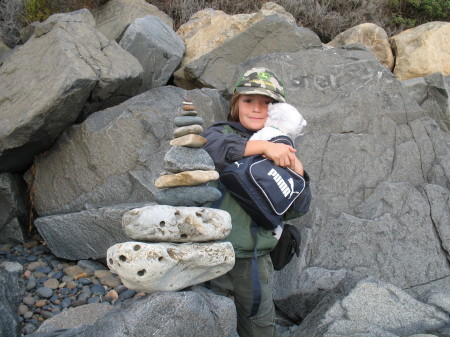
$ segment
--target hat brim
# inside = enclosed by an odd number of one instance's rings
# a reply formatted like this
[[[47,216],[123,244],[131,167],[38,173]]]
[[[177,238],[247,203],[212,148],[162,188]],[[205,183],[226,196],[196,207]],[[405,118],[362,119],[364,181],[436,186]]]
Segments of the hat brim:
[[[265,88],[245,87],[237,87],[235,91],[240,94],[250,95],[251,94],[258,94],[270,97],[280,102],[284,103],[285,99],[282,95],[272,91]]]

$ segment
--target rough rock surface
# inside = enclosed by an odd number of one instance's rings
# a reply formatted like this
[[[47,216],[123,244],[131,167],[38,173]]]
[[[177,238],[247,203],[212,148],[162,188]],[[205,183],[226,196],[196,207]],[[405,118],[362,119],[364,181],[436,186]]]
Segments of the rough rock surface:
[[[175,173],[192,170],[215,170],[214,163],[212,159],[206,151],[202,149],[174,146],[167,152],[164,158],[164,170]]]
[[[153,205],[135,209],[128,211],[123,215],[122,224],[125,234],[134,240],[157,242],[201,242],[219,240],[224,239],[231,232],[231,219],[229,213],[218,209],[194,207],[174,207],[166,205]]]
[[[150,243],[129,241],[117,244],[108,249],[107,254],[108,267],[121,278],[124,285],[131,289],[148,293],[159,291],[175,291],[213,279],[226,273],[234,266],[235,259],[233,247],[230,242],[190,243],[177,244],[173,243]]]
[[[416,101],[424,110],[428,112],[430,117],[436,121],[442,130],[448,133],[450,132],[450,75],[444,77],[440,71],[424,77],[419,77],[403,81],[402,84],[408,91],[411,96],[411,99]]]
[[[328,45],[336,47],[353,44],[361,44],[368,48],[369,52],[370,50],[380,62],[391,70],[394,68],[394,58],[387,34],[384,29],[373,23],[364,23],[350,28],[336,36]]]
[[[368,279],[359,282],[349,293],[338,296],[329,296],[319,303],[312,313],[305,319],[293,335],[295,337],[349,336],[361,333],[367,333],[363,336],[369,336],[369,332],[374,336],[409,336],[415,334],[437,329],[449,324],[450,316],[446,313],[433,306],[422,303],[418,301],[399,288],[390,284]]]
[[[169,336],[186,336],[209,337],[237,336],[235,332],[236,324],[236,314],[233,302],[226,297],[215,295],[211,292],[202,288],[194,288],[193,291],[171,292],[164,292],[152,294],[136,300],[131,301],[100,319],[93,325],[87,328],[83,335],[87,337],[121,337],[125,335],[134,336],[154,335]]]
[[[96,24],[96,28],[109,39],[119,42],[124,32],[130,24],[131,24],[137,19],[149,15],[156,16],[173,29],[173,20],[165,13],[161,11],[155,6],[143,0],[110,0],[103,5],[95,8],[92,11]]]
[[[390,38],[390,40],[396,61],[394,73],[399,80],[405,80],[417,77],[424,77],[436,72],[441,72],[445,76],[450,75],[450,42],[448,38],[450,34],[450,22],[430,22],[402,32]]]
[[[7,271],[0,269],[0,335],[6,337],[16,337],[20,336],[20,330],[19,317],[17,313],[20,301],[19,285],[16,278]]]
[[[2,121],[0,125],[0,171],[18,171],[26,169],[32,162],[33,156],[48,148],[65,129],[77,120],[84,117],[93,111],[117,104],[134,95],[141,84],[142,67],[135,58],[121,48],[114,42],[109,41],[95,30],[93,17],[87,9],[67,14],[55,14],[36,27],[35,35],[11,57],[7,59],[0,69],[0,117]],[[48,76],[48,74],[58,74],[58,76]]]
[[[292,53],[263,55],[244,62],[237,69],[234,78],[250,67],[265,65],[285,80],[287,101],[300,109],[308,124],[306,134],[295,141],[298,154],[311,178],[313,202],[310,214],[292,222],[302,229],[302,257],[276,275],[275,299],[286,299],[299,288],[298,277],[306,267],[316,267],[334,270],[341,268],[360,276],[372,276],[400,287],[410,288],[447,279],[450,275],[447,253],[441,248],[442,241],[447,239],[440,236],[434,219],[445,219],[449,206],[442,202],[430,207],[430,199],[421,193],[421,184],[437,185],[449,194],[450,153],[447,136],[438,126],[406,93],[401,83],[367,51],[352,47],[324,50],[309,50]],[[431,207],[438,210],[439,215],[431,213]]]
[[[49,319],[49,325],[43,324],[42,327],[48,328],[53,324],[61,328],[57,330],[43,331],[31,336],[42,337],[53,337],[57,336],[72,337],[82,336],[87,337],[104,337],[108,336],[121,337],[125,335],[135,337],[147,335],[179,336],[216,337],[238,337],[235,331],[236,327],[236,313],[234,303],[226,297],[217,295],[201,287],[194,287],[189,290],[177,292],[160,292],[127,301],[120,306],[112,307],[105,315],[105,307],[99,313],[104,315],[93,324],[91,318],[84,318],[96,307],[92,305],[87,305],[76,308]],[[58,319],[59,315],[67,320]],[[73,325],[66,321],[73,320]],[[99,312],[93,315],[98,316]]]
[[[23,243],[26,239],[26,229],[29,223],[27,190],[25,182],[20,175],[11,173],[0,173],[0,243],[4,243],[8,242],[15,243]]]
[[[222,92],[235,85],[230,81],[237,65],[247,59],[258,55],[279,52],[291,52],[311,48],[321,48],[322,44],[318,36],[308,29],[300,27],[285,19],[276,15],[270,15],[252,25],[246,30],[227,41],[221,44],[208,53],[179,69],[175,74],[174,82],[179,86],[188,89],[198,87],[214,87]]]
[[[83,123],[69,128],[60,138],[50,151],[37,157],[35,163],[36,167],[33,186],[35,190],[35,207],[39,216],[76,212],[87,209],[125,203],[146,202],[154,201],[154,195],[158,190],[154,185],[154,181],[164,169],[162,159],[170,147],[169,142],[173,137],[173,117],[177,115],[185,95],[189,95],[198,108],[199,115],[204,117],[205,125],[210,126],[214,120],[223,120],[226,115],[227,104],[217,91],[208,89],[187,92],[179,88],[166,86],[143,93],[117,106],[93,114]]]
[[[144,69],[143,76],[143,81],[139,93],[143,92],[152,88],[165,85],[178,67],[185,50],[185,47],[181,39],[176,34],[173,29],[156,16],[149,15],[142,18],[138,18],[128,27],[120,41],[120,46],[133,55],[140,63]]]
[[[109,312],[114,308],[114,306],[97,303],[93,303],[69,309],[63,312],[44,321],[40,327],[38,328],[36,332],[39,333],[51,332],[55,330],[64,329],[71,329],[85,325],[92,325],[99,319]],[[80,324],[81,321],[84,324]]]
[[[91,259],[97,259],[104,258],[109,247],[119,242],[124,242],[129,239],[125,234],[121,226],[121,222],[123,214],[131,209],[144,206],[141,204],[128,204],[103,207],[78,212],[40,217],[35,220],[35,224],[41,235],[47,243],[54,255],[70,260]]]

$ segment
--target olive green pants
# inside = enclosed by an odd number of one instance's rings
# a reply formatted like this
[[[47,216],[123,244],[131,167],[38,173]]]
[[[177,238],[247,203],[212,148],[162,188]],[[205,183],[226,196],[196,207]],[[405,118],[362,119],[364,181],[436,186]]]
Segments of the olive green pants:
[[[252,271],[252,258],[236,259],[235,266],[226,274],[216,279],[210,281],[211,290],[220,295],[229,296],[233,296],[237,312],[237,332],[240,337],[278,337],[279,335],[275,326],[275,309],[272,298],[272,293],[273,275],[274,271],[270,255],[266,254],[257,258],[258,266],[259,279],[261,286],[261,302],[257,314],[252,317],[248,318],[251,311],[253,300]]]

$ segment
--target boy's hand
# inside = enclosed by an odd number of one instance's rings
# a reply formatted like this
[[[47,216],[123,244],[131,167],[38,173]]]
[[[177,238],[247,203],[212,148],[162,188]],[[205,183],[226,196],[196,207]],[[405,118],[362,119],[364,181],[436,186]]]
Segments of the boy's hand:
[[[296,150],[291,146],[284,144],[267,142],[263,155],[264,157],[269,159],[273,161],[277,166],[284,167],[288,167],[294,170],[296,163],[298,160],[295,155]]]
[[[296,150],[291,146],[281,143],[273,143],[268,141],[262,140],[252,140],[248,141],[245,149],[244,156],[261,155],[265,158],[272,160],[277,166],[288,167],[303,176],[304,172],[303,166],[300,160],[295,155]]]

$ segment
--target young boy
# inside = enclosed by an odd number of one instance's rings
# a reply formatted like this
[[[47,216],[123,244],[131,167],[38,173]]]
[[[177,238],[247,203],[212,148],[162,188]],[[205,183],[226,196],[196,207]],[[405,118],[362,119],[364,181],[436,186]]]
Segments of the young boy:
[[[214,161],[216,169],[219,173],[228,165],[247,156],[260,155],[271,160],[278,166],[290,168],[305,178],[306,185],[304,190],[284,216],[286,220],[301,216],[308,211],[311,198],[309,179],[300,160],[295,155],[296,150],[289,145],[261,140],[247,140],[251,135],[263,127],[268,115],[268,103],[285,102],[285,95],[283,85],[273,72],[265,68],[252,68],[244,73],[236,85],[228,118],[229,124],[212,126],[202,134],[208,141],[203,148],[208,152]],[[233,295],[237,311],[237,331],[240,337],[267,337],[278,336],[275,326],[275,309],[272,299],[273,267],[269,252],[277,245],[277,239],[272,231],[258,226],[256,237],[256,248],[261,300],[256,314],[252,313],[255,298],[254,293],[254,282],[252,282],[252,258],[254,254],[255,242],[251,232],[251,218],[226,190],[218,208],[230,212],[232,223],[232,229],[230,235],[224,240],[232,243],[235,251],[236,261],[234,268],[226,274],[216,279],[210,281],[211,289],[215,292],[226,296]]]

